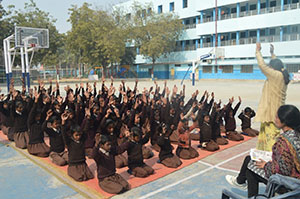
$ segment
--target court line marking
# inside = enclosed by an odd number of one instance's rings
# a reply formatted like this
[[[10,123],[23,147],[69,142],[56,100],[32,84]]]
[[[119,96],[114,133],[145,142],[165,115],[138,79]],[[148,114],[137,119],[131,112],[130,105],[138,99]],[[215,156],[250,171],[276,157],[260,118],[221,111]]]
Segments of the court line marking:
[[[218,166],[215,167],[218,169],[228,171],[236,173],[239,173],[239,171],[231,169],[225,168]],[[215,165],[202,161],[203,160],[199,160],[198,162],[207,166],[213,167]]]
[[[138,198],[140,199],[145,199],[157,194],[158,193],[170,188],[183,182],[193,178],[206,172],[215,168],[219,167],[221,165],[226,163],[230,161],[246,154],[249,153],[250,150],[248,150],[244,152],[234,156],[230,158],[215,165],[211,165],[210,167],[203,170],[190,176],[189,176],[178,181],[173,183],[151,192],[141,197]]]

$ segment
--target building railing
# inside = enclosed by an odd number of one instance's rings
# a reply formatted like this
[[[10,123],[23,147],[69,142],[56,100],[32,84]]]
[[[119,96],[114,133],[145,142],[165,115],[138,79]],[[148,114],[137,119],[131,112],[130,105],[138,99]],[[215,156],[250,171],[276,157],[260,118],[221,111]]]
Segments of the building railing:
[[[283,41],[291,41],[300,40],[300,34],[284,34],[282,38]]]
[[[276,7],[272,7],[264,8],[260,9],[260,14],[265,14],[269,13],[280,12],[281,10],[281,6],[274,6]],[[252,10],[244,11],[239,13],[239,17],[253,16],[258,14],[258,10],[256,9],[257,10]],[[290,4],[284,5],[284,11],[288,10],[299,9],[300,7],[300,3],[294,3]],[[221,20],[231,19],[233,18],[237,18],[237,13],[233,13],[229,14],[228,13],[226,14],[222,14],[220,18],[221,18]],[[203,19],[203,23],[209,22],[213,21],[213,17],[208,17]]]
[[[212,43],[210,42],[204,42],[203,44],[203,48],[210,47],[212,47]],[[200,46],[200,45],[199,44],[199,46]]]
[[[196,28],[196,24],[186,24],[185,27],[185,29],[192,29]]]

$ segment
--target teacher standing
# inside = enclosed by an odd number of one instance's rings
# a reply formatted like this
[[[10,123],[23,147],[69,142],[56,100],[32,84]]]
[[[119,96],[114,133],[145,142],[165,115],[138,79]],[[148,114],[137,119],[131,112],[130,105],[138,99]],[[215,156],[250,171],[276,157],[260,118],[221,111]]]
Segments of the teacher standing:
[[[262,94],[257,111],[257,115],[255,119],[257,122],[261,122],[261,126],[257,144],[257,149],[267,151],[272,151],[272,147],[280,133],[280,130],[275,126],[274,121],[278,108],[285,103],[287,87],[288,83],[290,82],[289,75],[286,69],[285,70],[281,60],[276,58],[274,54],[274,48],[272,44],[270,50],[272,57],[268,67],[265,63],[261,53],[261,44],[257,42],[256,47],[256,56],[259,68],[266,77],[267,78],[264,83]]]

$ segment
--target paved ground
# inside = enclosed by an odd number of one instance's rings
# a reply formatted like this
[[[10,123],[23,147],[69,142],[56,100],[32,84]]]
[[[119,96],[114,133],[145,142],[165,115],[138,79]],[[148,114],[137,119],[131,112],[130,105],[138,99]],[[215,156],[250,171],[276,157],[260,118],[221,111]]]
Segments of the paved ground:
[[[220,198],[222,189],[227,188],[245,197],[247,192],[233,188],[226,183],[224,176],[228,174],[236,174],[239,169],[244,157],[248,154],[249,149],[255,147],[256,139],[252,139],[244,143],[214,154],[178,171],[152,182],[137,188],[131,190],[121,195],[112,198],[201,198],[205,199]],[[0,198],[84,198],[84,196],[80,195],[73,186],[64,184],[51,174],[41,168],[11,148],[1,144],[0,147]],[[263,81],[221,80],[202,80],[197,82],[195,87],[191,86],[191,81],[185,81],[186,87],[186,101],[195,89],[199,89],[201,93],[205,90],[214,91],[217,99],[221,99],[224,103],[227,102],[229,97],[234,96],[236,97],[241,96],[243,100],[242,105],[239,111],[246,106],[250,106],[256,110],[260,98],[263,85]],[[300,84],[290,84],[288,90],[286,103],[295,105],[300,109]],[[139,88],[140,92],[145,87],[149,88],[154,83],[147,81],[139,81]],[[171,87],[176,84],[181,89],[180,81],[168,81],[168,86]],[[130,81],[126,84],[133,88],[134,82]],[[259,129],[259,123],[254,123],[253,127]],[[159,85],[163,87],[163,81],[158,81]],[[61,90],[67,84],[61,83]],[[119,86],[119,82],[115,82],[115,86]],[[240,121],[236,120],[239,126]]]

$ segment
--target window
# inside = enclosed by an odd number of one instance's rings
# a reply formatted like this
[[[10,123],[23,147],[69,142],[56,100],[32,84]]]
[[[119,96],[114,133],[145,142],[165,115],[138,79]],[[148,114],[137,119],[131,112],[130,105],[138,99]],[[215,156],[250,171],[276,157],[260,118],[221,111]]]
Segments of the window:
[[[249,36],[252,37],[256,37],[257,35],[257,31],[255,30],[251,31],[249,31]]]
[[[212,73],[212,66],[203,66],[203,71],[201,72],[206,73]]]
[[[183,0],[183,8],[187,8],[188,6],[188,0]]]
[[[298,0],[292,0],[292,3],[298,3],[300,1]]]
[[[172,2],[168,5],[170,6],[170,10],[168,11],[173,12],[174,10],[174,2]]]
[[[231,13],[236,13],[237,11],[236,7],[232,8],[231,9]]]
[[[222,73],[233,73],[233,65],[225,65],[227,66],[222,66]]]
[[[236,39],[236,33],[231,33],[231,39]]]
[[[158,5],[158,12],[159,14],[163,12],[163,9],[161,4],[159,7]]]
[[[260,4],[261,8],[262,9],[266,8],[266,3],[262,3]]]
[[[292,26],[291,29],[291,33],[298,33],[298,27],[296,26]]]
[[[271,1],[270,3],[270,7],[276,7],[276,1]]]
[[[288,64],[287,63],[286,68],[289,73],[295,73],[299,71],[300,69],[300,64]]]
[[[270,35],[275,35],[276,31],[275,28],[271,28],[273,29],[270,29]]]
[[[241,32],[240,34],[240,38],[245,38],[246,36],[246,32]]]
[[[261,30],[260,31],[260,36],[265,36],[266,35],[266,31],[267,30],[263,29]]]
[[[250,5],[250,10],[256,10],[256,4],[252,4],[254,5]]]
[[[253,65],[242,65],[241,68],[241,73],[253,73]]]
[[[246,10],[246,6],[242,6],[241,8],[241,12],[247,11]]]

